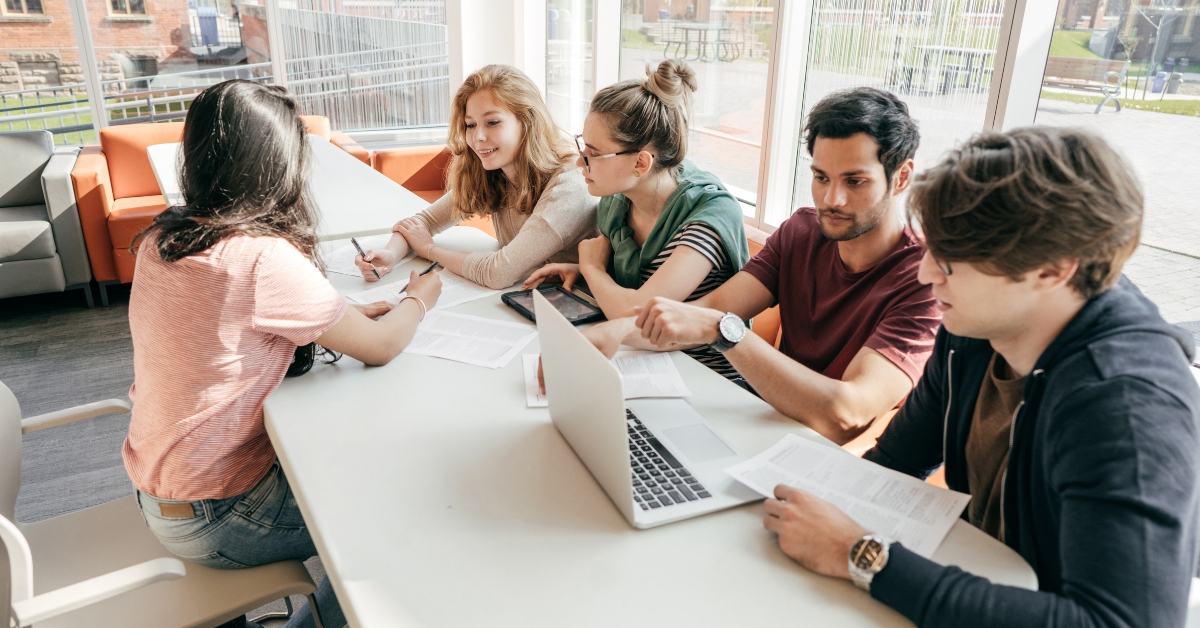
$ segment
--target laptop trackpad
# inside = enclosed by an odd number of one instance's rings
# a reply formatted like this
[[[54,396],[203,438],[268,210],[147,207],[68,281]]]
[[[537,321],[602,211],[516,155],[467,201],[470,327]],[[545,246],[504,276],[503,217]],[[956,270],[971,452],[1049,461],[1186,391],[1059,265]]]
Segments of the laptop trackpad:
[[[702,423],[688,425],[664,430],[664,435],[676,449],[691,461],[698,464],[727,457],[737,456],[736,452],[729,447],[706,425]]]

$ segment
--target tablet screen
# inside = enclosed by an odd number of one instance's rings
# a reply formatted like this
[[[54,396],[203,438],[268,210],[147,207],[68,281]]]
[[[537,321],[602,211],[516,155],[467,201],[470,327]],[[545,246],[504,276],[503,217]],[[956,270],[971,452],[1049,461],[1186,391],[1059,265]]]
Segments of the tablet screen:
[[[558,289],[542,291],[542,294],[552,306],[568,319],[571,320],[594,313],[596,310],[588,305],[571,298]],[[529,311],[534,312],[532,293],[519,295],[513,295],[512,300]]]

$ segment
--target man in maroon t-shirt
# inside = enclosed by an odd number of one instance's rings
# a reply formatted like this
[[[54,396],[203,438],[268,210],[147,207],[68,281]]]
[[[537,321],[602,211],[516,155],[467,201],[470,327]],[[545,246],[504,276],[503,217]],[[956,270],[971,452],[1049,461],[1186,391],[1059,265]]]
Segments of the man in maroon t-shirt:
[[[623,342],[643,348],[672,349],[709,343],[722,352],[760,396],[781,412],[842,444],[865,430],[873,420],[895,407],[913,388],[932,349],[940,317],[931,289],[916,280],[923,248],[900,217],[898,198],[910,185],[919,134],[905,104],[890,93],[862,87],[829,95],[812,109],[805,128],[807,149],[812,158],[812,192],[817,208],[800,208],[771,235],[762,251],[720,288],[689,305],[656,297],[637,316],[592,327],[586,334],[608,355]],[[753,334],[746,334],[743,322],[778,302],[783,330],[779,350]]]

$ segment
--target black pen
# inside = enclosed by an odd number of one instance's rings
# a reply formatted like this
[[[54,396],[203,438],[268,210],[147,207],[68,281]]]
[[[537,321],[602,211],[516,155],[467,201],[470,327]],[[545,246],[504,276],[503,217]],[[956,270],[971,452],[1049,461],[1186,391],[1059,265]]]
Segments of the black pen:
[[[419,274],[419,277],[427,274],[431,272],[439,265],[439,261],[434,261],[431,265]],[[406,293],[409,287],[410,283],[404,286],[400,293]]]
[[[355,248],[365,261],[366,254],[358,243],[355,238],[352,237],[350,240]],[[372,263],[372,271],[377,278],[382,278]]]

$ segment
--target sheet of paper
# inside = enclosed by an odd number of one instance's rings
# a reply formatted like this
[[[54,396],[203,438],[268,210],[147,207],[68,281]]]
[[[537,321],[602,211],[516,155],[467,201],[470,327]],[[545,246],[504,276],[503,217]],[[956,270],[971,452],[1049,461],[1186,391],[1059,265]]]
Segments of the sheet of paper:
[[[909,476],[858,458],[840,449],[821,445],[793,434],[789,434],[760,455],[725,470],[734,478],[763,495],[773,497],[774,486],[784,484],[813,493],[838,507],[868,531],[902,542],[908,549],[927,558],[932,556],[970,500],[970,496],[936,487]]]
[[[430,312],[446,309],[470,301],[496,294],[500,292],[475,283],[448,271],[441,270],[442,290],[435,307],[430,308]],[[386,301],[397,304],[404,294],[399,291],[408,284],[408,279],[402,279],[348,296],[350,300],[363,304],[373,303],[379,301]]]
[[[612,360],[622,375],[624,395],[626,399],[657,397],[685,397],[691,395],[669,355],[665,353],[646,351],[624,351],[617,353]],[[527,407],[548,407],[548,402],[545,395],[541,393],[537,380],[537,366],[539,355],[526,353],[523,357],[523,368],[526,389]]]
[[[362,277],[361,272],[353,262],[358,253],[351,243],[330,252],[326,260],[326,271],[357,277]],[[378,235],[355,238],[364,251],[377,250],[383,249],[391,237],[391,233]],[[400,261],[400,264],[415,257],[415,252],[411,252]]]
[[[537,370],[539,358],[539,354],[523,354],[523,370],[525,378],[525,383],[527,402],[527,407],[533,408],[542,407],[548,407],[548,401],[544,393],[541,392],[537,376]]]
[[[668,353],[650,351],[621,351],[614,356],[613,361],[621,373],[624,395],[626,399],[659,397],[663,398],[692,396]]]
[[[517,353],[537,335],[537,329],[529,324],[516,323],[448,312],[436,312],[431,314],[418,326],[415,336],[404,352],[452,360],[494,369],[505,366]]]

